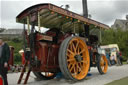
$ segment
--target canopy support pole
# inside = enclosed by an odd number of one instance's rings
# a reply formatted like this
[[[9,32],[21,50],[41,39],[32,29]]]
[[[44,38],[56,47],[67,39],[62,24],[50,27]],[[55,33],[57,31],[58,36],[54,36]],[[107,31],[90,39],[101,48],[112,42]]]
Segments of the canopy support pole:
[[[75,23],[73,23],[73,31],[75,34]]]
[[[29,17],[27,15],[27,20],[28,30],[28,34],[30,34],[30,28]]]
[[[102,37],[101,26],[100,29],[100,44],[102,41]]]
[[[39,30],[37,31],[41,32],[40,25],[40,13],[38,11],[38,26]]]

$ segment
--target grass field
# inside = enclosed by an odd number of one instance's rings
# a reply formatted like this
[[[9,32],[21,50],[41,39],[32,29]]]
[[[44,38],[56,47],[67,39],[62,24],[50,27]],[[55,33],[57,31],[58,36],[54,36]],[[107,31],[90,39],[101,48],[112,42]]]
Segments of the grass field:
[[[105,85],[128,85],[128,77],[126,77],[119,80],[116,80]]]
[[[127,62],[123,62],[123,64],[127,64]]]

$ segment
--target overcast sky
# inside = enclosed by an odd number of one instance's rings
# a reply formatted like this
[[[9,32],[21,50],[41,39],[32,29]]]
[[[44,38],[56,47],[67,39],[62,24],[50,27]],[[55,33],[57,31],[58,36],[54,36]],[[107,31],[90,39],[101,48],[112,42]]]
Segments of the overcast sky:
[[[36,4],[43,3],[50,3],[54,4],[58,6],[65,5],[67,4],[70,5],[70,9],[68,9],[76,13],[81,14],[82,14],[82,0],[0,0],[0,27],[9,28],[22,28],[22,25],[17,23],[16,22],[16,16],[21,12],[28,7],[29,7]],[[89,14],[91,14],[92,18],[93,19],[108,25],[110,26],[114,23],[115,19],[125,19],[126,14],[128,14],[128,0],[88,0],[88,6]]]

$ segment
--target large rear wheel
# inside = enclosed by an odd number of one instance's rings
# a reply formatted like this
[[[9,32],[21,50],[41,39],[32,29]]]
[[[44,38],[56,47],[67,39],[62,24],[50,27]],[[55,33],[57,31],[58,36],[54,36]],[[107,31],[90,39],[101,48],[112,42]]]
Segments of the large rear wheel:
[[[81,80],[85,78],[88,72],[90,64],[90,61],[88,49],[85,42],[79,37],[70,37],[66,39],[65,39],[62,43],[59,50],[59,63],[60,69],[63,74],[65,77],[65,78],[75,81]]]
[[[107,59],[105,55],[100,55],[99,54],[98,59],[97,67],[100,74],[105,74],[107,71],[108,67],[108,63]]]

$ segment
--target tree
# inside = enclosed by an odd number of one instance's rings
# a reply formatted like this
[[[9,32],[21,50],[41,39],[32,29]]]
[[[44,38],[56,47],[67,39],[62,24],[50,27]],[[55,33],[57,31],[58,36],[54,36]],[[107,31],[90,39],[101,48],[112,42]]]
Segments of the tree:
[[[6,29],[4,28],[0,28],[0,33],[4,31]]]
[[[120,30],[122,29],[113,30],[115,29],[111,29],[109,30],[105,30],[103,34],[102,35],[102,45],[113,44],[118,44],[119,48],[123,55],[124,57],[125,55],[125,59],[127,57],[128,59],[128,30],[124,31]]]

